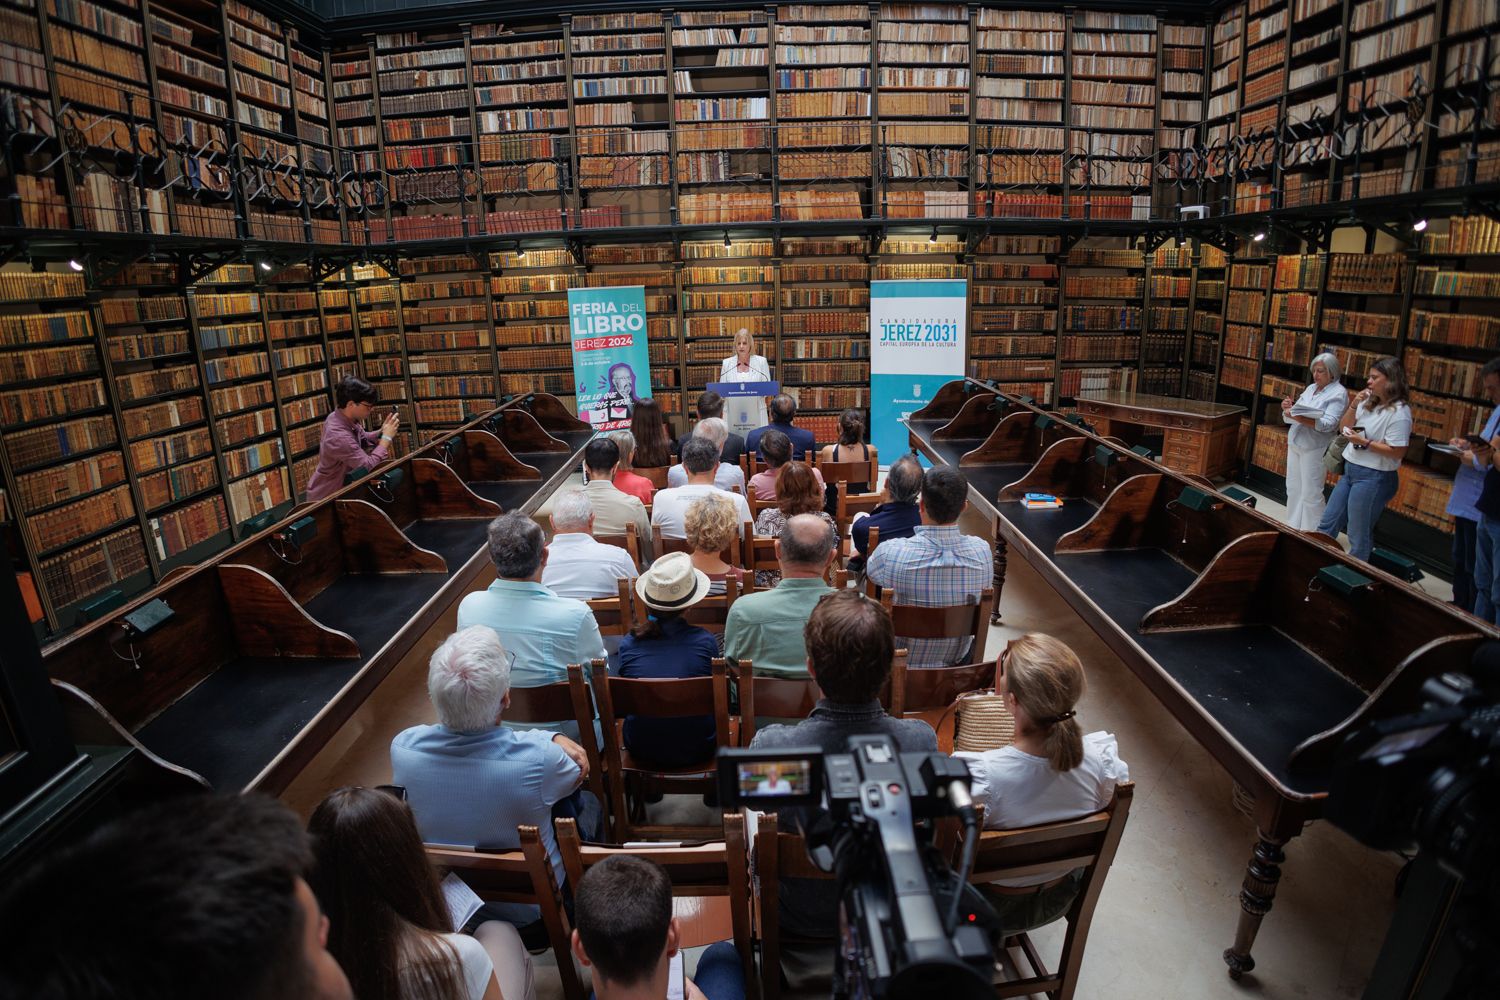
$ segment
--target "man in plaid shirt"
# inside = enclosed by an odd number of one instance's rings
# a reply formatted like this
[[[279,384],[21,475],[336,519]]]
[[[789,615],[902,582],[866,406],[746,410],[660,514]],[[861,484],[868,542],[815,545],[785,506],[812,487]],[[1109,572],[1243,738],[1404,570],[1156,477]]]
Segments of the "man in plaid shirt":
[[[914,537],[879,542],[867,560],[867,579],[893,592],[897,604],[932,607],[977,604],[984,588],[993,582],[991,546],[981,538],[961,534],[956,522],[967,505],[968,480],[954,468],[936,467],[924,472],[920,501],[923,524],[915,528]],[[897,636],[896,646],[908,648],[910,668],[942,667],[965,663],[973,641],[967,637],[944,639],[915,639]]]

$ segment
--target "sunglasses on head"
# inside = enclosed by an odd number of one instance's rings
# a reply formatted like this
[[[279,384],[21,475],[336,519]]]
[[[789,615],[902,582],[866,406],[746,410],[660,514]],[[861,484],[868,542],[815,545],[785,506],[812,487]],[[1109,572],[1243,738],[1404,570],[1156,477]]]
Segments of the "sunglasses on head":
[[[405,786],[390,784],[373,785],[374,790],[384,793],[393,797],[402,802],[407,802],[407,791]]]

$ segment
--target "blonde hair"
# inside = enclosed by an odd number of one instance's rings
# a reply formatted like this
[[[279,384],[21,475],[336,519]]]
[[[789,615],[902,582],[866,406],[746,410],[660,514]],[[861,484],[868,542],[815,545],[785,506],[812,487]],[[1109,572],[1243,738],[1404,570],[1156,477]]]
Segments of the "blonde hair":
[[[1004,654],[1004,679],[1007,690],[1025,712],[1035,729],[1044,734],[1044,751],[1052,770],[1066,772],[1078,766],[1083,760],[1082,732],[1075,716],[1075,706],[1084,693],[1085,683],[1081,662],[1071,648],[1056,638],[1040,633],[1029,633],[1009,643]]]
[[[726,499],[714,496],[704,496],[690,504],[685,515],[685,533],[690,546],[696,551],[719,552],[726,548],[738,537],[739,529],[734,505]]]
[[[742,327],[734,335],[733,342],[735,351],[737,354],[738,343],[741,336],[745,338],[749,345],[751,355],[755,355],[755,339],[747,327]]]

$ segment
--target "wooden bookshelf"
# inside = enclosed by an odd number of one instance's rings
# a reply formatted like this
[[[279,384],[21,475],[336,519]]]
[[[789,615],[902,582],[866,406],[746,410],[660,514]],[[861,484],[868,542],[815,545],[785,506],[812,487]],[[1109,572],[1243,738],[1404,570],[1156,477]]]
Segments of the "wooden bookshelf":
[[[685,389],[690,402],[708,383],[717,381],[723,359],[734,354],[733,341],[739,330],[747,330],[755,340],[755,352],[775,361],[778,357],[776,311],[778,269],[773,259],[774,247],[772,240],[742,240],[729,244],[719,240],[682,243],[683,263],[681,281],[687,363]],[[780,379],[785,385],[797,380],[782,365]]]
[[[1168,210],[1157,214],[1170,216],[1172,206],[1202,199],[1203,193],[1195,182],[1191,191],[1185,185],[1197,179],[1192,167],[1193,150],[1202,143],[1206,106],[1205,98],[1206,66],[1210,56],[1207,30],[1204,26],[1161,23],[1159,30],[1160,56],[1157,86],[1155,200]]]
[[[380,399],[375,416],[382,416],[392,407],[400,413],[401,425],[395,443],[402,451],[410,450],[416,432],[409,375],[407,368],[400,285],[382,265],[368,264],[352,267],[350,295],[354,308],[361,374],[376,390]]]
[[[1057,371],[1059,298],[1061,293],[1060,240],[1054,237],[994,236],[982,240],[972,263],[970,285],[969,373],[975,378],[995,380],[1005,391],[1032,396],[1040,404],[1050,404],[1055,397]]]
[[[1225,326],[1224,307],[1229,281],[1227,255],[1220,249],[1209,244],[1196,244],[1197,260],[1193,276],[1193,294],[1186,379],[1184,393],[1189,398],[1210,401],[1215,400],[1220,364],[1223,356]]]
[[[1069,217],[1142,220],[1151,218],[1151,182],[1155,157],[1157,81],[1159,74],[1157,19],[1152,15],[1075,11],[1070,32],[1068,210]]]
[[[489,261],[465,256],[427,258],[401,261],[401,294],[405,345],[419,439],[422,444],[492,408],[496,405],[496,357],[490,290],[491,281]]]
[[[497,390],[501,395],[538,390],[549,392],[576,403],[572,374],[571,338],[567,307],[567,289],[584,284],[578,264],[566,249],[551,249],[491,254],[492,277],[490,283],[495,339],[499,361]]]
[[[1063,215],[1064,153],[1066,148],[1067,60],[1067,19],[1061,12],[1014,11],[983,8],[974,13],[974,211],[981,217],[1059,218]]]
[[[1146,272],[1144,255],[1121,238],[1097,238],[1086,240],[1069,250],[1064,259],[1059,360],[1063,373],[1059,399],[1071,399],[1080,391],[1091,389],[1139,388]]]
[[[1345,21],[1348,6],[1333,0],[1292,0],[1286,83],[1282,112],[1282,128],[1293,149],[1280,159],[1280,206],[1296,207],[1330,200],[1334,144],[1346,40]]]
[[[274,274],[261,291],[266,317],[266,325],[295,495],[302,497],[316,462],[324,420],[333,407],[329,362],[328,323],[319,300],[325,296],[334,301],[346,300],[348,294],[341,288],[321,288],[312,281],[312,275],[304,264]]]
[[[1188,332],[1193,301],[1193,247],[1174,241],[1169,245],[1159,248],[1147,258],[1142,311],[1141,386],[1143,392],[1172,396],[1181,395],[1188,350]]]
[[[876,27],[876,110],[884,171],[882,215],[895,219],[965,218],[970,212],[970,192],[972,55],[968,7],[962,4],[885,3],[880,5]]]

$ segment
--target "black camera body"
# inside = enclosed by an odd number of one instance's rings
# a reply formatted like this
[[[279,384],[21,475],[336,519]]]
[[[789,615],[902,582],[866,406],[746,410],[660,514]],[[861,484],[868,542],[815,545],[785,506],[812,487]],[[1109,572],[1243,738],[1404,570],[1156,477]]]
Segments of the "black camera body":
[[[993,912],[962,874],[955,873],[932,844],[931,818],[957,814],[976,835],[975,815],[968,796],[970,775],[963,762],[939,753],[900,753],[886,736],[851,736],[848,754],[826,754],[818,748],[720,751],[719,761],[720,802],[732,807],[744,806],[807,818],[803,808],[826,804],[826,811],[815,810],[803,830],[813,862],[836,876],[841,901],[833,995],[886,1000],[937,996],[952,1000],[994,996],[991,981],[999,932]]]

